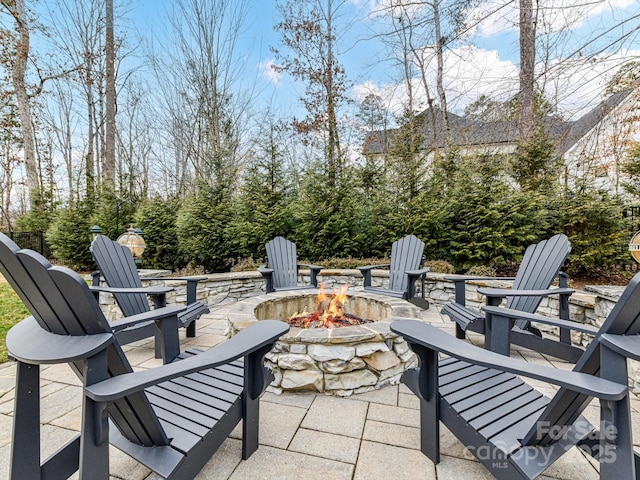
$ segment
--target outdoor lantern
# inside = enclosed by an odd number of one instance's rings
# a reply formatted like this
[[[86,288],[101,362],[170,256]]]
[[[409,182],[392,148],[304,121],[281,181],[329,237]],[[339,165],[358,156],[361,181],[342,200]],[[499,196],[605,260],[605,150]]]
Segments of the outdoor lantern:
[[[96,237],[102,233],[102,229],[97,225],[93,225],[95,226],[91,227],[90,231],[92,235],[92,240],[95,240]]]
[[[628,248],[630,252],[633,259],[640,263],[640,230],[634,234],[631,240]]]
[[[142,236],[135,231],[133,227],[129,227],[126,232],[118,237],[117,242],[121,245],[127,247],[131,252],[134,258],[135,259],[141,256],[147,246]]]

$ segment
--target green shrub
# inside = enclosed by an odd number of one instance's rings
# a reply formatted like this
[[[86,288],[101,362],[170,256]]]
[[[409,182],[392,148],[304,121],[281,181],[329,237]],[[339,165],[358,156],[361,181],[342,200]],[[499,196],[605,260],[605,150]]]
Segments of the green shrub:
[[[146,245],[146,249],[141,258],[145,267],[150,268],[177,270],[186,266],[187,262],[185,256],[180,253],[176,221],[178,210],[181,203],[176,199],[163,200],[159,196],[142,203],[135,215],[136,225],[142,230]]]
[[[566,234],[570,240],[572,249],[567,261],[566,271],[573,276],[584,276],[600,270],[606,270],[621,264],[628,259],[628,251],[622,247],[628,235],[621,213],[622,207],[618,201],[605,192],[584,191],[565,196],[558,207],[558,231]]]
[[[548,228],[548,213],[544,207],[544,197],[533,192],[524,192],[513,187],[512,182],[504,173],[507,163],[505,158],[487,156],[478,158],[463,158],[459,160],[458,169],[454,176],[455,182],[446,192],[446,197],[442,203],[444,231],[440,240],[446,254],[445,259],[453,264],[457,271],[464,271],[476,265],[489,265],[496,266],[520,259],[527,245],[539,241]]]
[[[476,266],[472,267],[465,272],[466,275],[478,276],[495,277],[498,275],[495,269],[489,266],[481,265]]]
[[[254,271],[263,263],[261,262],[256,262],[253,258],[249,257],[250,258],[241,258],[234,260],[233,266],[229,269],[233,272]]]
[[[320,261],[319,264],[328,269],[355,269],[361,266],[389,264],[390,259],[385,257],[379,258],[356,258],[348,257],[344,258],[333,257]]]
[[[429,267],[431,272],[435,273],[454,274],[455,270],[454,266],[450,263],[444,260],[430,260],[425,262],[425,267]]]
[[[84,206],[62,208],[57,211],[54,220],[46,233],[46,239],[52,247],[54,256],[72,268],[83,270],[95,268],[95,264],[92,259],[89,249],[91,241],[91,236],[90,232],[91,224],[87,210]]]
[[[202,265],[207,273],[225,271],[229,269],[232,259],[236,256],[230,246],[227,231],[231,217],[231,203],[224,194],[214,187],[202,183],[195,193],[185,199],[179,210],[177,219],[178,237],[180,244],[180,251],[184,253],[193,265]]]

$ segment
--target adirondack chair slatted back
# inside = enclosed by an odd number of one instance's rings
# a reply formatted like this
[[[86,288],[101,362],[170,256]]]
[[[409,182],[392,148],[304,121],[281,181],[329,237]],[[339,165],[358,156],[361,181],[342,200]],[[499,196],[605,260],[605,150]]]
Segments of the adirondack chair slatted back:
[[[90,250],[94,259],[98,265],[101,273],[109,286],[115,288],[138,288],[143,286],[139,276],[136,265],[130,250],[105,236],[99,234],[92,243]],[[142,293],[136,294],[115,294],[114,297],[124,316],[129,316],[145,312],[151,309],[146,295]]]
[[[111,328],[84,280],[74,272],[64,267],[53,266],[41,255],[30,250],[20,250],[18,246],[4,234],[0,234],[0,271],[26,305],[35,319],[42,328],[55,334],[77,336],[105,333],[111,333]],[[141,392],[131,395],[115,402],[109,408],[110,416],[121,433],[130,440],[143,445],[168,445],[169,441],[156,416],[145,394]],[[108,373],[113,376],[133,371],[119,344],[115,341],[107,347]],[[76,364],[74,370],[83,381],[81,370]]]
[[[568,239],[565,235],[559,234],[535,244],[529,246],[526,250],[514,281],[512,289],[520,290],[539,290],[548,289],[568,256],[571,249]],[[522,296],[518,297],[508,297],[506,304],[506,308],[532,313],[536,311],[542,300],[541,296]],[[516,326],[523,329],[527,327],[529,322],[525,320],[517,320]]]
[[[620,335],[635,335],[640,334],[640,276],[636,276],[628,285],[615,306],[590,344],[577,362],[573,370],[592,375],[599,376],[600,370],[600,336],[605,333]],[[578,417],[593,398],[561,388],[554,397],[541,415],[540,420],[549,425],[567,426],[572,424]],[[554,440],[547,436],[540,436],[535,425],[524,437],[524,444],[539,444],[544,445]]]
[[[424,243],[413,235],[408,235],[392,244],[389,278],[389,290],[405,291],[407,287],[408,278],[405,272],[408,271],[417,270],[420,266],[424,250]]]
[[[269,266],[274,270],[273,277],[273,284],[274,288],[282,288],[295,287],[297,284],[297,251],[296,244],[280,236],[273,239],[266,244],[266,249]]]

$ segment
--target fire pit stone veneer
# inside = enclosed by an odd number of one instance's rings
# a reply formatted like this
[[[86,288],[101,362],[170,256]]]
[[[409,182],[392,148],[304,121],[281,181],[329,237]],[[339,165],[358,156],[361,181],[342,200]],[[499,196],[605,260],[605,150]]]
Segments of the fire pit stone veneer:
[[[374,390],[386,385],[398,383],[401,375],[405,370],[417,364],[415,355],[403,339],[389,330],[390,323],[397,318],[421,318],[420,309],[405,300],[380,295],[349,290],[345,311],[361,318],[366,318],[375,321],[364,325],[333,328],[311,328],[305,329],[292,327],[289,333],[281,337],[273,349],[265,358],[276,377],[269,390],[275,393],[298,390],[309,390],[342,396]],[[228,313],[228,336],[232,336],[240,330],[255,322],[266,319],[285,320],[294,313],[313,310],[319,290],[309,289],[273,293],[250,298],[236,303]]]

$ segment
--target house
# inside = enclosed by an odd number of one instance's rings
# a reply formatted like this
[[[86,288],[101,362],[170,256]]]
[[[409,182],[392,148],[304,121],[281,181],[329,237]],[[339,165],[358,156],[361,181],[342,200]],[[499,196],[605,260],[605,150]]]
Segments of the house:
[[[621,169],[631,142],[640,140],[640,89],[636,88],[615,93],[577,120],[569,121],[553,116],[545,116],[542,121],[544,129],[555,142],[558,155],[565,161],[564,181],[569,185],[574,185],[577,179],[590,182],[595,188],[603,188],[617,194],[624,194],[621,182],[623,175]],[[448,113],[451,145],[462,155],[477,155],[514,154],[517,148],[519,135],[517,122],[512,120],[499,120],[485,121]],[[419,113],[418,118],[423,140],[421,148],[424,152],[427,161],[432,160],[435,150],[434,145],[443,149],[444,126],[443,113],[437,106]],[[403,127],[370,133],[363,147],[365,157],[381,161],[389,156],[393,142]]]

